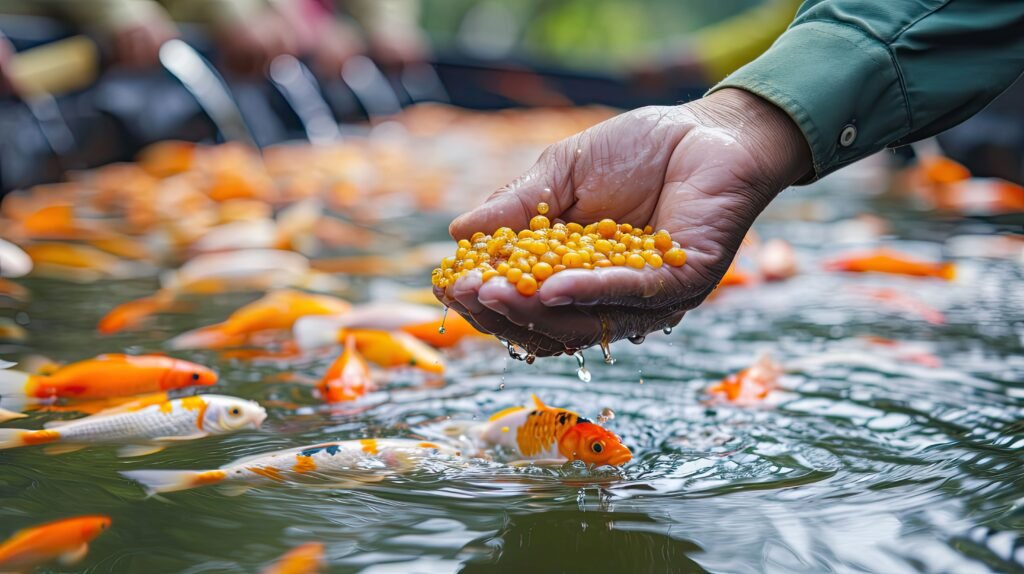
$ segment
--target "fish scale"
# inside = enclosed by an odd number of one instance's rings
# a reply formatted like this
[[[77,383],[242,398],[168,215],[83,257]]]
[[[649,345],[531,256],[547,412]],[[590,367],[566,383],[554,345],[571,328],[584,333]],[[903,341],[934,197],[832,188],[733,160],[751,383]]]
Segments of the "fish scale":
[[[182,436],[199,432],[196,422],[202,411],[195,409],[185,409],[179,404],[174,404],[170,413],[161,412],[162,405],[153,405],[134,413],[130,413],[116,416],[106,416],[92,417],[60,426],[55,429],[59,431],[63,440],[74,442],[86,442],[100,440],[114,440],[127,437],[149,439],[170,436]]]

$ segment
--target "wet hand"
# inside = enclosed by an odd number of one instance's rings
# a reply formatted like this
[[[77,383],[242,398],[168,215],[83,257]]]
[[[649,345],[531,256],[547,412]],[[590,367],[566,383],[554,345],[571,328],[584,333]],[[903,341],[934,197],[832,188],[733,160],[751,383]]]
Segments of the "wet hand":
[[[810,154],[803,136],[791,119],[773,105],[745,91],[726,89],[684,106],[643,108],[620,115],[549,147],[526,174],[493,194],[483,205],[453,221],[449,230],[454,239],[469,238],[475,231],[490,233],[500,227],[527,228],[539,202],[550,205],[549,218],[586,224],[609,218],[621,223],[664,229],[688,252],[685,266],[635,269],[617,267],[588,270],[566,270],[547,279],[534,296],[524,297],[507,281],[493,280],[483,284],[479,273],[471,273],[435,295],[480,329],[516,343],[537,356],[553,355],[675,326],[686,311],[700,304],[721,279],[755,218],[778,192],[811,170]]]

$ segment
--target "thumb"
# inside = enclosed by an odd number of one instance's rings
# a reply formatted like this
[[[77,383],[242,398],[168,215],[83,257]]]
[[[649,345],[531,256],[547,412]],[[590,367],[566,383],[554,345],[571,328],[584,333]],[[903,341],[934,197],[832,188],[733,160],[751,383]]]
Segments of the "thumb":
[[[496,191],[480,206],[458,217],[450,224],[449,233],[454,239],[467,239],[475,232],[491,233],[501,227],[508,227],[514,230],[528,229],[530,220],[538,214],[537,207],[538,203],[546,203],[550,207],[545,216],[551,219],[559,217],[575,203],[575,193],[571,175],[574,168],[575,154],[568,150],[576,150],[576,135],[548,147],[533,166],[523,175]]]

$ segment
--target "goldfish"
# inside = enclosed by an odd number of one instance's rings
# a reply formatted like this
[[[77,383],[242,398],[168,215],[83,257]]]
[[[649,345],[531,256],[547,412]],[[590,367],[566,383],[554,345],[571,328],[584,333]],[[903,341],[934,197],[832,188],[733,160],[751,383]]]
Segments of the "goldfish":
[[[155,314],[168,310],[174,307],[176,303],[174,294],[167,291],[161,290],[152,295],[129,301],[118,305],[101,318],[97,326],[97,330],[100,334],[109,335],[139,327],[147,320]]]
[[[87,283],[102,279],[124,279],[142,277],[152,274],[153,270],[149,265],[135,261],[129,261],[87,245],[57,242],[32,243],[24,248],[34,262],[33,274],[43,276],[83,283]]]
[[[362,396],[369,390],[373,389],[375,385],[368,365],[358,351],[354,335],[350,335],[345,345],[344,351],[330,366],[319,384],[319,388],[321,395],[327,402],[334,403],[354,400]]]
[[[270,293],[258,300],[237,309],[224,322],[204,327],[180,335],[168,343],[171,348],[222,348],[230,346],[240,346],[248,335],[262,331],[291,329],[296,321],[303,317],[313,315],[335,315],[347,313],[352,308],[349,303],[336,297],[314,294],[288,289],[282,289]]]
[[[216,469],[202,470],[144,470],[122,471],[121,475],[140,484],[150,494],[179,491],[210,485],[220,485],[225,494],[240,494],[251,488],[280,485],[325,484],[347,484],[378,480],[387,474],[412,468],[418,462],[429,459],[443,458],[454,459],[462,456],[462,451],[455,447],[434,442],[400,438],[382,439],[365,439],[323,443],[261,454],[240,459]]]
[[[495,413],[484,424],[473,421],[447,421],[439,425],[417,428],[422,435],[464,439],[479,448],[496,451],[503,458],[519,463],[528,461],[546,463],[561,463],[578,460],[592,466],[621,466],[632,459],[631,452],[614,433],[569,410],[547,406],[534,394],[532,405],[511,407]]]
[[[215,384],[218,378],[216,373],[205,367],[191,362],[160,355],[142,355],[106,354],[64,366],[48,375],[34,375],[8,369],[0,371],[0,397],[25,397],[31,399],[97,399],[157,392],[193,386],[209,386]]]
[[[271,565],[262,570],[262,574],[314,574],[325,569],[326,565],[324,554],[324,545],[319,542],[309,542],[296,547],[287,552]]]
[[[437,348],[445,348],[454,346],[467,337],[487,337],[470,324],[462,315],[456,313],[446,313],[441,319],[403,326],[400,330],[413,336]]]
[[[869,251],[849,254],[831,260],[825,263],[825,269],[832,271],[857,272],[873,272],[904,275],[919,277],[931,277],[952,281],[955,277],[955,264],[948,262],[933,262],[920,260],[910,256],[890,249],[881,248]]]
[[[763,279],[767,281],[781,281],[792,277],[798,273],[798,265],[795,252],[790,244],[784,240],[776,238],[767,241],[757,249],[756,256],[759,271]]]
[[[80,419],[49,422],[43,430],[0,429],[0,449],[5,449],[44,444],[58,444],[56,452],[64,452],[95,444],[127,444],[120,449],[121,456],[138,456],[159,451],[172,442],[203,438],[215,434],[224,434],[245,429],[258,429],[266,417],[266,412],[258,403],[225,395],[197,395],[158,403],[126,408],[120,407]]]
[[[89,549],[89,543],[111,526],[112,522],[109,517],[101,515],[89,515],[63,519],[32,527],[16,532],[0,546],[0,571],[26,571],[43,564],[56,560],[66,565],[72,565],[85,557]]]
[[[765,399],[770,392],[778,388],[778,380],[784,372],[782,367],[768,355],[760,356],[750,367],[730,375],[707,388],[707,393],[712,396],[734,404],[746,406],[754,405]]]
[[[398,331],[394,332],[371,330],[350,329],[344,332],[343,336],[351,338],[359,352],[368,360],[384,368],[410,367],[435,374],[443,374],[445,370],[444,358],[432,348],[409,334]]]

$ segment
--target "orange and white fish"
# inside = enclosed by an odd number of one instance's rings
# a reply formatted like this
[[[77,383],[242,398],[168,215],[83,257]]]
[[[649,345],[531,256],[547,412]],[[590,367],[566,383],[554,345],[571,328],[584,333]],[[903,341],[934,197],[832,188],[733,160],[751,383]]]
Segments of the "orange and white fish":
[[[34,267],[31,273],[35,276],[41,276],[82,283],[88,283],[103,279],[125,279],[149,276],[155,274],[155,268],[137,261],[129,261],[87,245],[81,244],[57,242],[45,242],[26,245],[25,250],[33,260]]]
[[[919,277],[931,277],[952,281],[955,277],[955,264],[950,262],[934,262],[922,260],[913,257],[887,248],[881,248],[863,252],[852,253],[829,260],[825,264],[826,270],[833,271],[856,272],[872,272],[903,275]]]
[[[242,344],[247,336],[257,332],[275,330],[290,330],[296,321],[305,316],[342,315],[350,310],[351,306],[348,302],[336,297],[309,293],[288,289],[282,289],[268,294],[258,300],[238,308],[223,322],[187,332],[172,339],[168,344],[171,348],[222,348]]]
[[[396,331],[411,325],[417,325],[439,320],[443,317],[440,307],[396,302],[383,303],[375,302],[353,307],[349,312],[339,315],[314,316],[304,317],[295,322],[293,329],[294,338],[302,349],[312,349],[335,346],[344,342],[344,331],[348,329],[376,330],[381,331]]]
[[[733,404],[744,406],[752,406],[760,403],[774,390],[779,388],[778,381],[784,372],[782,366],[769,356],[765,355],[760,357],[749,367],[731,375],[709,387],[707,392],[712,398]]]
[[[503,460],[519,463],[530,461],[544,463],[561,463],[578,460],[593,466],[620,466],[630,461],[633,455],[617,435],[569,410],[547,406],[534,394],[533,405],[512,407],[495,413],[486,422],[466,421],[447,421],[436,426],[428,426],[416,430],[425,436],[436,436],[468,443]]]
[[[262,574],[315,574],[324,570],[327,565],[324,553],[324,545],[319,542],[309,542],[294,548],[283,555],[271,565],[262,570]]]
[[[0,370],[0,398],[16,402],[23,398],[31,400],[76,399],[98,399],[143,394],[177,389],[193,386],[212,386],[219,380],[215,372],[205,367],[188,361],[160,355],[142,355],[106,354],[62,367],[48,375],[35,375],[9,369]]]
[[[26,571],[43,564],[56,560],[66,565],[74,564],[84,558],[88,552],[90,542],[111,526],[112,521],[109,517],[100,515],[89,515],[58,520],[18,531],[0,545],[0,571]]]
[[[443,357],[432,348],[409,334],[399,331],[392,332],[372,330],[350,329],[341,334],[347,340],[351,339],[360,353],[368,360],[384,368],[397,368],[406,367],[418,369],[433,374],[443,374],[446,367]]]
[[[124,444],[120,452],[121,456],[138,456],[160,451],[172,442],[197,439],[216,434],[224,434],[245,429],[258,429],[266,417],[266,412],[258,403],[225,395],[197,395],[134,408],[117,407],[113,410],[74,420],[49,422],[43,430],[0,429],[0,449],[6,449],[45,444],[49,445],[58,444],[57,452],[65,452],[97,444]]]
[[[345,346],[344,351],[330,366],[319,384],[319,391],[324,400],[330,403],[352,401],[364,395],[375,386],[369,366],[357,350],[357,344],[351,335]]]
[[[149,470],[123,471],[122,475],[141,484],[149,494],[179,491],[209,485],[220,485],[226,494],[239,494],[251,488],[280,485],[317,485],[348,484],[379,480],[385,476],[413,468],[418,462],[430,459],[456,459],[462,456],[462,451],[458,448],[434,442],[400,438],[378,439],[366,439],[324,443],[261,454],[241,459],[216,469],[206,470]]]

